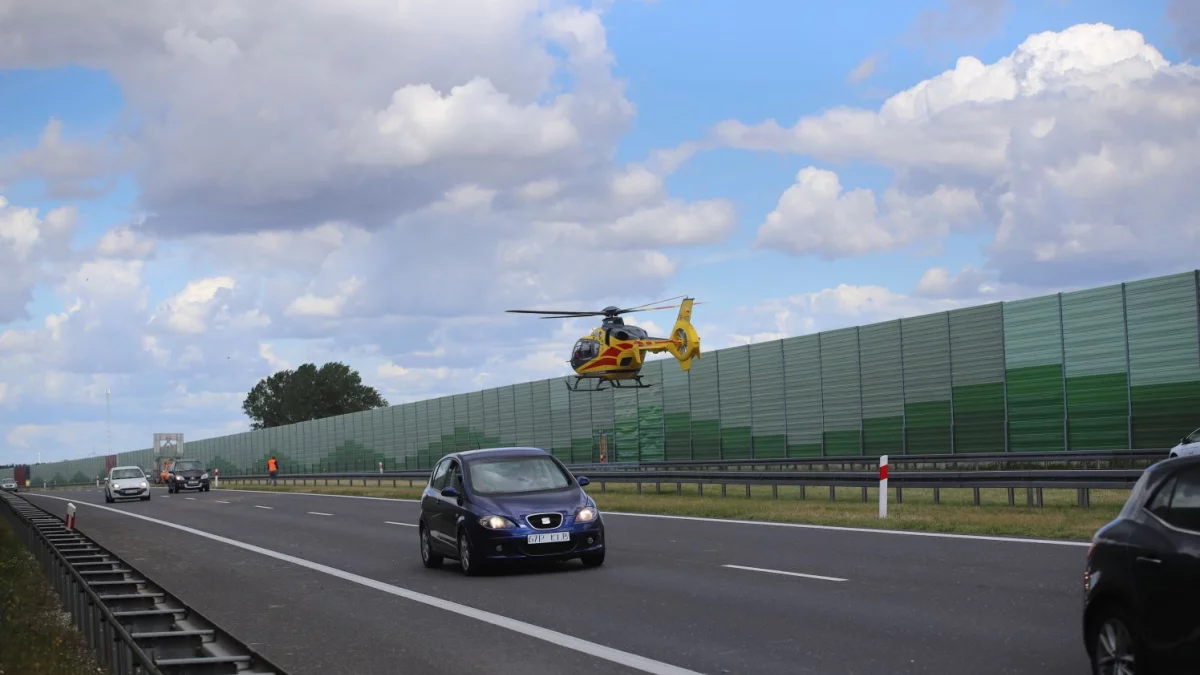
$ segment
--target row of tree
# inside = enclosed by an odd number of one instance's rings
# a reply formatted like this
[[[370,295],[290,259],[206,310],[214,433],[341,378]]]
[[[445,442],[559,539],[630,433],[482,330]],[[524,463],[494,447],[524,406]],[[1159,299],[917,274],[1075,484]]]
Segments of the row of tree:
[[[329,362],[319,367],[309,362],[294,369],[280,371],[260,380],[248,393],[243,403],[243,410],[252,421],[251,428],[258,430],[384,407],[389,405],[376,389],[363,383],[359,373],[345,364],[338,362]]]

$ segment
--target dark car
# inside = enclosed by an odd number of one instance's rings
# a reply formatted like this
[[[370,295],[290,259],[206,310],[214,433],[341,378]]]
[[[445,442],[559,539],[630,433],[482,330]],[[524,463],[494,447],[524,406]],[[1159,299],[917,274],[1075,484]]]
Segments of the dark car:
[[[168,493],[184,490],[197,490],[206,492],[210,490],[209,474],[203,463],[199,460],[193,459],[180,459],[175,461],[168,471],[167,482]]]
[[[1133,489],[1119,516],[1096,532],[1088,552],[1084,585],[1083,630],[1087,650],[1096,674],[1200,673],[1200,455],[1160,461],[1146,470]]]
[[[422,560],[426,567],[440,567],[445,556],[458,560],[463,574],[476,575],[495,562],[512,561],[580,559],[589,568],[602,565],[605,555],[604,526],[595,502],[581,488],[589,483],[587,477],[575,477],[557,458],[540,448],[496,448],[455,453],[442,458],[435,467],[420,502],[419,535]]]

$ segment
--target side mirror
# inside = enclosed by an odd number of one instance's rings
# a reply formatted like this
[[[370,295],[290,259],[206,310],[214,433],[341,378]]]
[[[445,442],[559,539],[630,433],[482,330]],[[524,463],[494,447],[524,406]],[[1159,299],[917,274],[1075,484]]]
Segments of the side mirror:
[[[577,482],[580,487],[586,486],[590,484],[590,480],[585,476],[577,476]]]
[[[447,486],[442,489],[440,494],[444,497],[451,498],[456,498],[460,496],[458,490],[453,486]]]

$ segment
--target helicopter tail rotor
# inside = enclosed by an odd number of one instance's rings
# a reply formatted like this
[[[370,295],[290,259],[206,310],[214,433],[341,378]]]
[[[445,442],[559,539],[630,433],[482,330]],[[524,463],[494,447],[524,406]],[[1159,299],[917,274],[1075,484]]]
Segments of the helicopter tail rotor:
[[[680,361],[682,371],[689,371],[692,359],[700,358],[701,348],[699,335],[690,321],[693,303],[693,298],[685,298],[680,304],[677,319],[672,328],[670,338],[672,342],[667,351]]]

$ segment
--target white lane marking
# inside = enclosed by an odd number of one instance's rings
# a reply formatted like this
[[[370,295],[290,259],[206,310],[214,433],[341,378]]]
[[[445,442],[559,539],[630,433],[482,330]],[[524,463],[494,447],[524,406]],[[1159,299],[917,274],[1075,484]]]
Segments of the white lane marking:
[[[274,508],[272,507],[259,505],[255,505],[255,508],[266,509],[270,510]]]
[[[727,568],[760,572],[782,575],[799,577],[837,582],[844,582],[848,579],[841,578],[817,575],[755,567],[727,564],[721,566]]]
[[[1064,546],[1089,547],[1091,542],[979,535],[884,529],[878,528],[863,528],[796,523],[710,518],[703,517],[636,513],[608,511],[601,511],[604,516],[612,515],[677,520],[686,520],[710,523],[768,526],[807,529],[910,536],[1017,543],[1043,544]]]
[[[191,497],[187,497],[184,499],[193,501],[197,498]]]
[[[782,527],[875,534],[884,534],[952,539],[1037,544],[1082,547],[1089,547],[1091,542],[1079,541],[962,534],[891,529],[819,525],[814,524],[743,520],[657,514],[651,514],[611,511],[604,511],[603,515],[664,519],[686,520],[711,523]],[[285,494],[316,497],[329,497],[399,502],[419,503],[421,500],[350,495],[340,495],[300,492],[283,492],[234,489],[230,491],[270,494]]]
[[[315,497],[326,497],[382,501],[397,502],[418,503],[422,500],[416,499],[377,497],[354,495],[346,495],[314,493],[291,491],[255,490],[235,488],[225,488],[230,493],[242,492],[260,494],[285,495],[293,495]]]
[[[218,500],[217,499],[216,503],[224,504],[228,504],[231,502]]]
[[[85,502],[83,505],[162,525],[279,560],[287,562],[386,593],[473,619],[644,672],[656,675],[703,675],[698,672],[606,646],[553,630],[490,612],[365,577],[343,570],[194,528],[127,511]],[[40,495],[45,497],[62,501],[71,501],[65,498]]]
[[[330,513],[316,512],[306,512],[310,515],[327,516],[332,516],[334,515]]]
[[[402,526],[415,527],[417,526],[415,524],[399,522],[389,521],[383,521],[387,524]]]

